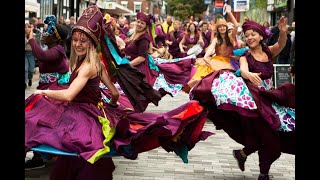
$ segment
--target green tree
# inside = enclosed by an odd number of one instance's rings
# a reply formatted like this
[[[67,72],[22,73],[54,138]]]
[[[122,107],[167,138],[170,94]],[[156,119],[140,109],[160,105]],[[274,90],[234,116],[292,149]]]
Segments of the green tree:
[[[266,8],[267,6],[267,0],[250,0],[249,5],[250,3],[251,8]]]
[[[191,0],[187,2],[190,3],[192,7],[193,12],[196,14],[202,14],[202,12],[206,11],[208,5],[206,5],[204,4],[204,0]]]
[[[191,10],[191,6],[189,5],[185,5],[181,3],[180,3],[178,4],[177,5],[177,10],[174,11],[172,15],[177,18],[181,21],[184,21],[185,20],[192,15],[193,15],[193,11]]]
[[[262,23],[266,20],[268,19],[267,10],[267,0],[250,0],[250,7],[249,11],[243,12],[241,12],[241,17],[247,16],[251,19],[260,23]],[[243,17],[241,20],[242,23],[243,19]]]
[[[168,5],[168,13],[172,15],[180,20],[184,20],[191,16],[191,15],[194,16],[194,14],[200,14],[206,10],[207,9],[207,5],[204,4],[203,0],[169,0],[167,1]]]

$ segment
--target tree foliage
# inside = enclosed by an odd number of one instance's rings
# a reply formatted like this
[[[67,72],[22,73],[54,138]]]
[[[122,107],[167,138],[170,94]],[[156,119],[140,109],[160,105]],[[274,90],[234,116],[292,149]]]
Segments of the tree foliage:
[[[193,14],[193,10],[192,12],[191,7],[190,5],[185,5],[180,3],[178,4],[177,5],[177,10],[174,11],[172,15],[177,18],[181,21],[183,21],[187,19],[187,18]]]
[[[207,9],[207,5],[204,4],[203,0],[169,0],[167,1],[168,5],[168,13],[181,20],[184,20],[191,16],[194,16],[194,14],[200,14]]]
[[[249,5],[250,3],[251,8],[266,8],[267,6],[267,0],[250,0]]]
[[[204,0],[189,0],[191,1],[187,1],[191,4],[193,12],[197,14],[202,14],[202,12],[206,11],[208,5],[206,5],[204,4]]]

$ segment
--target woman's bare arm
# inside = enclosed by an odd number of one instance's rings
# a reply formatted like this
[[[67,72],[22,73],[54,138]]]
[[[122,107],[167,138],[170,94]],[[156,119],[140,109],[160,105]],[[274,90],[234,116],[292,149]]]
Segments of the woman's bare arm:
[[[79,70],[77,77],[75,78],[67,89],[59,90],[37,90],[33,93],[36,94],[41,94],[50,98],[57,99],[55,100],[65,101],[69,102],[73,100],[83,88],[86,84],[89,79],[94,77],[97,73],[96,72],[88,63],[84,63]]]
[[[280,31],[279,34],[278,42],[271,46],[269,46],[270,51],[273,57],[274,57],[280,53],[285,46],[287,41],[287,18],[286,18],[283,16],[282,16],[279,21],[279,22],[278,26]]]
[[[215,53],[215,47],[217,42],[217,38],[214,38],[212,41],[212,42],[208,47],[205,53],[204,58],[206,58],[210,56]]]

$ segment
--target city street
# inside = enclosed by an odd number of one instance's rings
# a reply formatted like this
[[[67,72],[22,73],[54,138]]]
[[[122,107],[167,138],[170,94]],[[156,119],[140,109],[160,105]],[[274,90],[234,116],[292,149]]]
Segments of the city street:
[[[212,122],[208,120],[204,129],[216,133],[205,141],[201,141],[190,151],[188,156],[189,164],[184,164],[180,158],[173,153],[167,153],[164,149],[159,148],[140,154],[136,160],[131,160],[120,157],[113,158],[116,168],[114,172],[114,180],[145,180],[149,179],[160,180],[220,180],[224,179],[227,180],[235,179],[242,180],[257,179],[259,172],[259,167],[258,154],[256,153],[248,157],[245,166],[245,171],[243,172],[238,168],[237,163],[232,154],[232,150],[242,148],[242,145],[237,143],[233,140],[222,130],[216,130]],[[278,180],[290,180],[295,179],[295,155],[283,154],[272,166],[270,172],[271,179]],[[158,108],[151,103],[147,109],[147,112],[165,112],[175,108],[188,101],[188,95],[182,92],[175,97],[165,96],[160,102]],[[41,169],[25,171],[25,180],[49,180],[49,173],[54,161],[52,160],[46,162],[46,167]],[[38,69],[34,76],[33,85],[25,90],[25,94],[26,98],[34,92],[38,82]],[[28,153],[27,157],[31,158],[32,153]]]

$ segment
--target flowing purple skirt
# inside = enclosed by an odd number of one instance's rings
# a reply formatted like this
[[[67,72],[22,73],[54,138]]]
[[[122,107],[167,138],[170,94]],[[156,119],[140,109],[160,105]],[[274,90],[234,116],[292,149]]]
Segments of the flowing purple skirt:
[[[68,152],[76,152],[82,157],[87,160],[91,157],[100,149],[104,147],[103,143],[104,137],[103,137],[101,125],[98,120],[98,116],[104,116],[97,106],[89,103],[69,103],[56,101],[48,99],[41,95],[32,95],[26,99],[25,120],[25,145],[26,151],[30,150],[31,148],[42,144],[44,145],[48,145],[57,149]],[[117,121],[117,117],[113,116],[112,118],[107,118],[111,121],[114,120],[111,124]]]
[[[110,127],[116,127],[116,133],[110,142],[110,146],[120,155],[130,159],[136,159],[139,153],[161,147],[168,151],[174,151],[178,156],[183,147],[187,151],[191,150],[199,140],[204,140],[214,133],[202,131],[206,119],[207,111],[196,101],[190,101],[171,111],[164,113],[137,113],[119,106],[118,108],[113,108],[109,106],[104,107],[107,118],[110,122]],[[95,105],[89,103],[69,102],[63,102],[49,99],[41,95],[32,95],[25,100],[25,150],[27,151],[34,147],[41,145],[47,145],[66,152],[77,153],[81,157],[86,160],[90,159],[96,152],[104,147],[103,142],[105,138],[102,132],[102,126],[98,120],[98,116],[104,116],[101,110]]]
[[[259,89],[251,83],[246,83],[251,92],[257,105],[257,109],[251,110],[246,109],[230,104],[221,105],[217,106],[211,90],[213,80],[219,77],[220,72],[226,71],[225,69],[211,73],[205,77],[194,86],[190,93],[190,98],[199,101],[201,105],[207,108],[209,112],[207,117],[214,123],[217,129],[222,129],[227,132],[230,137],[237,142],[249,148],[254,152],[260,148],[261,142],[263,139],[264,143],[268,143],[272,146],[278,146],[284,153],[294,154],[296,149],[295,142],[295,131],[291,132],[284,132],[276,131],[280,124],[280,120],[276,113],[271,106],[272,102],[276,102],[281,105],[291,107],[295,107],[294,95],[295,97],[294,85],[286,83],[276,89],[270,90],[268,91]],[[281,143],[275,144],[275,140],[279,141]]]
[[[139,153],[151,150],[160,147],[160,146],[169,152],[174,152],[180,156],[179,151],[180,149],[185,147],[189,151],[201,140],[205,140],[214,133],[202,130],[206,121],[207,113],[205,109],[196,101],[191,101],[182,105],[177,108],[165,113],[142,113],[128,112],[117,125],[116,134],[112,141],[113,144],[117,151],[123,156],[130,159],[136,159]]]

